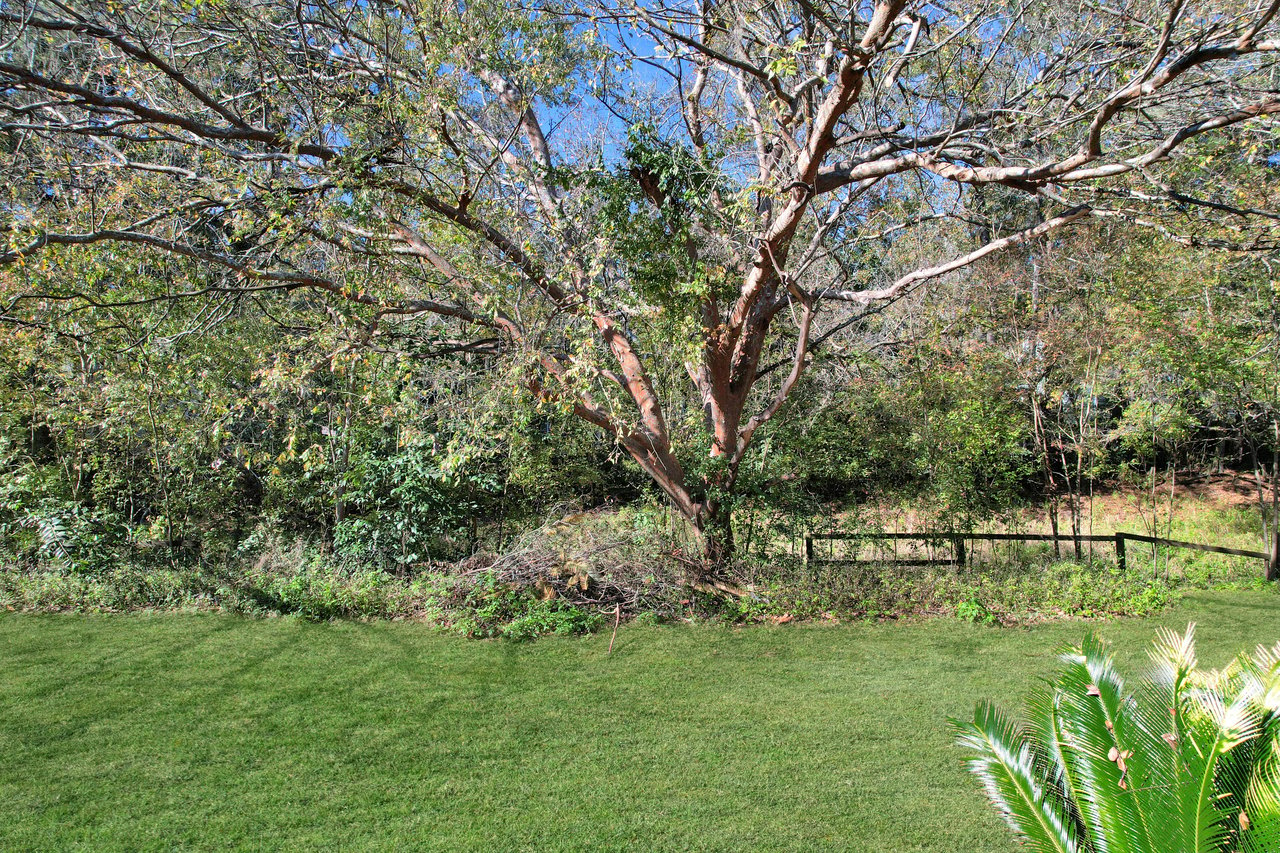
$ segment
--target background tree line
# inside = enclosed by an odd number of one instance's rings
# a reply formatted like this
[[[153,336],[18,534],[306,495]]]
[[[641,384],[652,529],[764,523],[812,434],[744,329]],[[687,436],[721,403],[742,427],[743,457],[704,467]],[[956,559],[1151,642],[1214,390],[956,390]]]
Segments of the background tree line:
[[[3,545],[11,560],[58,562],[90,571],[128,554],[161,563],[227,559],[266,530],[305,538],[344,557],[400,572],[465,557],[477,550],[499,551],[524,531],[568,510],[663,500],[638,467],[612,442],[558,406],[493,377],[503,369],[496,355],[466,351],[414,354],[443,346],[430,333],[389,343],[351,342],[341,318],[324,318],[304,293],[264,310],[234,297],[214,306],[142,299],[104,314],[68,305],[40,325],[11,323],[2,327]],[[1256,487],[1268,537],[1273,521],[1278,369],[1275,285],[1267,260],[1170,245],[1158,238],[1106,225],[1043,241],[895,302],[823,338],[785,418],[762,432],[758,453],[744,469],[734,525],[747,556],[768,556],[784,532],[859,506],[909,505],[950,529],[978,529],[1030,505],[1043,505],[1062,532],[1086,532],[1087,499],[1095,489],[1168,487],[1181,473],[1233,470]],[[199,268],[157,266],[114,289],[117,296],[190,285]],[[696,427],[697,400],[690,394],[683,404]],[[1145,507],[1155,525],[1163,492]]]
[[[1264,2],[1144,4],[832,2],[539,2],[514,10],[490,3],[221,0],[182,7],[29,0],[0,7],[0,130],[4,138],[6,320],[70,335],[89,313],[95,325],[147,305],[173,305],[193,335],[254,309],[289,338],[328,340],[333,395],[330,431],[305,463],[350,464],[343,423],[364,389],[344,363],[373,353],[416,362],[464,354],[488,368],[488,381],[582,420],[634,463],[699,535],[704,576],[713,577],[734,559],[734,518],[767,428],[791,406],[822,345],[900,301],[940,318],[943,307],[920,304],[1003,256],[1035,260],[1046,240],[1087,225],[1152,231],[1175,243],[1269,256],[1275,248],[1267,169],[1259,186],[1232,170],[1244,154],[1256,166],[1274,154],[1276,6]],[[1050,405],[1029,405],[1043,463],[1064,445],[1046,430]],[[284,426],[289,454],[311,452],[299,418]],[[918,394],[945,394],[945,372],[918,376]],[[351,503],[344,487],[334,498],[335,530]],[[946,439],[940,423],[919,431],[928,447]],[[972,487],[948,485],[946,501],[972,500]],[[1044,335],[1025,337],[1033,372]],[[257,370],[296,369],[292,360],[263,360]],[[433,435],[432,414],[407,430]],[[1042,463],[1047,493],[1064,491]]]

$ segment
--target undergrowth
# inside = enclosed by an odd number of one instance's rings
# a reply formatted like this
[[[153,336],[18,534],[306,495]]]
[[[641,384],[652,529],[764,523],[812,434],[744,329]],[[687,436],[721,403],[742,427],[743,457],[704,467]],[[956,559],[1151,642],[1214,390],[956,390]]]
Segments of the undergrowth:
[[[1268,586],[1252,563],[1211,554],[1131,554],[1125,571],[1108,558],[1078,564],[1041,550],[959,566],[912,567],[870,564],[805,563],[787,555],[740,565],[735,581],[743,596],[693,590],[685,581],[689,562],[662,540],[641,510],[572,514],[522,536],[499,555],[477,555],[460,563],[430,565],[399,573],[339,558],[315,544],[260,534],[235,556],[216,564],[121,560],[90,570],[56,561],[28,562],[0,568],[0,608],[23,611],[217,610],[256,616],[284,616],[313,621],[340,619],[411,619],[477,638],[531,639],[540,635],[590,633],[617,620],[710,619],[741,623],[804,620],[890,619],[918,615],[945,616],[985,625],[1025,623],[1058,617],[1143,616],[1168,607],[1188,588],[1259,588]]]
[[[736,615],[746,619],[788,616],[801,619],[863,617],[884,619],[912,615],[953,615],[968,621],[987,624],[1034,621],[1054,616],[1093,617],[1109,615],[1145,615],[1169,606],[1186,584],[1123,572],[1108,564],[1081,565],[1064,560],[1045,564],[959,567],[839,566],[823,570],[817,577],[797,577],[799,572],[779,572],[758,587],[757,595],[736,605]]]

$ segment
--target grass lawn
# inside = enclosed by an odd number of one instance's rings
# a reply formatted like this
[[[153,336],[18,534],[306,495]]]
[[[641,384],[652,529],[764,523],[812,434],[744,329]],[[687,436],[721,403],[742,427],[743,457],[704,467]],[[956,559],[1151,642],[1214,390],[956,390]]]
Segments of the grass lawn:
[[[1053,668],[1052,650],[1088,630],[1079,622],[1024,628],[984,628],[947,620],[829,626],[624,628],[610,657],[607,635],[519,644],[461,640],[405,623],[320,624],[201,615],[110,616],[4,616],[0,630],[0,849],[164,849],[709,850],[1012,851],[1015,847],[962,767],[944,717],[969,714],[976,699],[992,696],[1011,706]],[[1198,621],[1202,663],[1217,666],[1243,647],[1280,640],[1280,595],[1256,592],[1200,594],[1158,618],[1094,624],[1105,637],[1124,646],[1123,663],[1137,665],[1156,625]]]

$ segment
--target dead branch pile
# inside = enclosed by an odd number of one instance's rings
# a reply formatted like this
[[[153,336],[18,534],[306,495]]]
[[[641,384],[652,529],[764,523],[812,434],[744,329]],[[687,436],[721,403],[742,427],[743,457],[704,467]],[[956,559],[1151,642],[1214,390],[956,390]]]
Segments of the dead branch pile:
[[[545,601],[559,600],[591,610],[613,612],[619,607],[623,615],[642,613],[676,614],[684,592],[682,566],[669,554],[664,554],[658,542],[608,510],[571,514],[521,536],[508,551],[494,559],[477,560],[478,565],[462,569],[460,576],[492,574],[498,583],[529,591],[531,595]]]

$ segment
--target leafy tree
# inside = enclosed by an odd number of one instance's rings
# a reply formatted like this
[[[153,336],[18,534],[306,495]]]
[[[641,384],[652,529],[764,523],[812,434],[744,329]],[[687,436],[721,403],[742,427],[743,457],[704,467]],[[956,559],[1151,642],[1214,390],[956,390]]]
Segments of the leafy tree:
[[[758,432],[780,412],[805,372],[811,350],[853,315],[995,254],[1093,217],[1140,218],[1180,239],[1225,209],[1249,221],[1259,212],[1203,182],[1174,191],[1158,177],[1169,160],[1210,132],[1235,129],[1248,147],[1270,144],[1268,117],[1280,111],[1271,82],[1278,42],[1274,7],[1261,2],[1076,4],[755,2],[534,3],[512,13],[502,3],[431,0],[224,0],[188,4],[21,1],[0,6],[0,128],[4,145],[5,319],[42,326],[72,305],[107,311],[137,301],[290,299],[349,328],[344,347],[395,345],[424,358],[449,352],[500,356],[505,379],[608,433],[702,533],[709,568],[733,555],[732,515],[741,466]],[[132,274],[166,255],[215,274],[212,282],[126,297]],[[1214,225],[1213,241],[1260,251],[1276,245],[1266,228],[1240,238]],[[1173,197],[1185,212],[1175,221],[1162,216]]]

